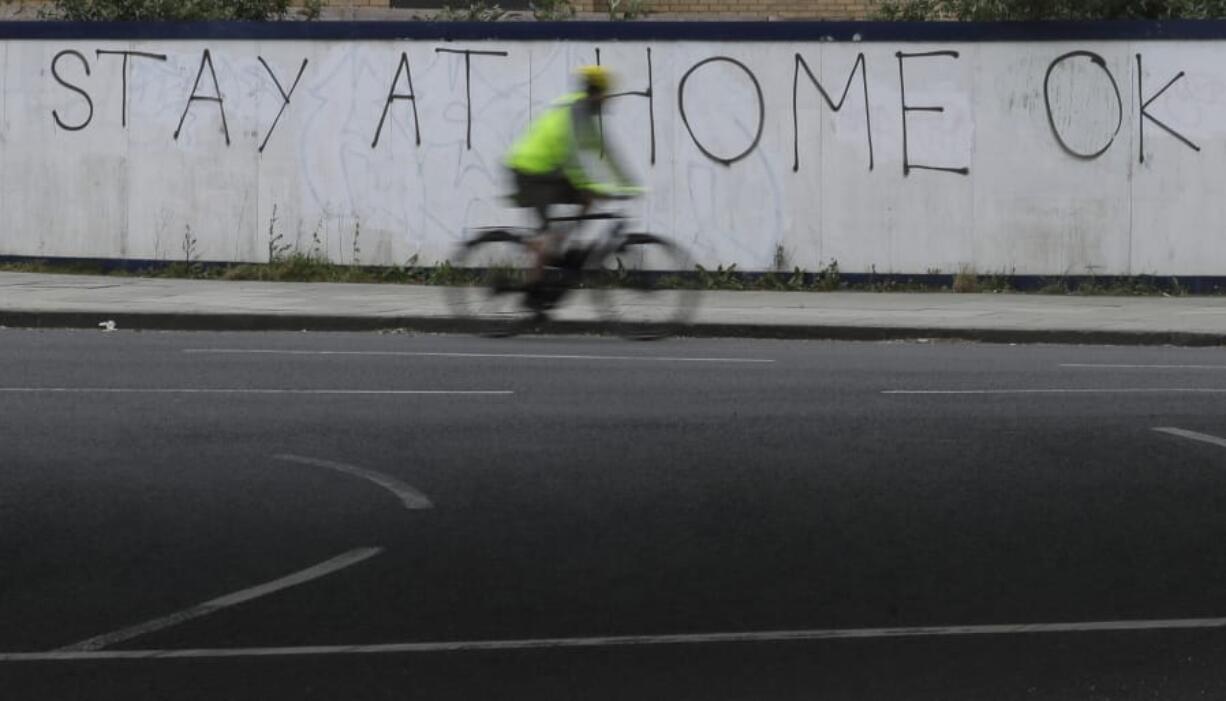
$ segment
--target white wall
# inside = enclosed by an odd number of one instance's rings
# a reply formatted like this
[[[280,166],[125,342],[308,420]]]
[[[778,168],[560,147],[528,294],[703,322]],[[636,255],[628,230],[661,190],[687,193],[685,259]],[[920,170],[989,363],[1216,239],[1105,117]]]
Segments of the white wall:
[[[499,198],[511,188],[499,161],[510,142],[551,99],[568,90],[571,68],[600,59],[621,76],[621,90],[648,88],[647,50],[651,48],[654,123],[645,97],[627,96],[612,102],[606,129],[651,193],[631,206],[648,226],[686,242],[701,263],[768,269],[781,246],[789,264],[815,270],[836,259],[843,270],[916,273],[972,266],[981,272],[1226,275],[1226,44],[1215,42],[978,43],[972,44],[616,42],[240,41],[9,41],[0,45],[3,86],[0,138],[0,255],[180,259],[188,226],[202,260],[261,261],[268,257],[270,223],[283,242],[307,251],[317,245],[334,261],[350,262],[357,234],[360,262],[393,265],[416,253],[424,264],[444,259],[467,226],[517,222],[522,216]],[[717,56],[739,60],[758,81],[765,116],[759,144],[730,167],[704,156],[688,132],[678,109],[678,84],[695,63]],[[752,144],[758,123],[758,93],[744,69],[723,60],[706,63],[689,74],[684,104],[694,136],[713,154],[729,158]],[[860,53],[865,59],[871,132],[866,122],[863,82],[857,72],[841,112],[831,111],[802,69],[796,101],[799,167],[794,171],[793,79],[798,53],[837,103]],[[195,101],[175,138],[206,48],[215,68],[231,142],[227,147],[217,102]],[[402,52],[408,55],[422,143],[416,144],[412,101],[393,103],[376,147],[371,147]],[[959,55],[905,58],[905,100],[910,107],[943,106],[944,112],[907,111],[907,147],[911,164],[969,170],[966,174],[921,168],[905,174],[899,52],[957,51]],[[1150,105],[1148,113],[1198,146],[1197,152],[1146,119],[1144,163],[1140,162],[1141,105],[1183,70],[1187,74]],[[261,57],[288,91],[304,58],[310,61],[263,154],[258,150],[284,102]],[[471,56],[472,144],[467,148],[465,56],[435,50],[506,51],[507,56]],[[97,50],[164,53],[166,61],[132,57],[128,72],[127,126],[122,125],[122,58]],[[1082,55],[1057,64],[1045,92],[1045,75],[1055,59],[1074,50],[1100,54],[1119,87],[1119,104],[1106,72]],[[1084,154],[1112,144],[1098,159],[1078,159],[1061,147],[1048,120],[1071,148]],[[69,49],[84,56],[64,55],[55,63],[60,79],[87,92],[94,104],[58,82],[51,69],[56,55]],[[206,68],[197,94],[216,95]],[[1138,93],[1137,53],[1143,56],[1144,96]],[[657,157],[650,161],[653,123]],[[409,91],[403,74],[396,90]]]

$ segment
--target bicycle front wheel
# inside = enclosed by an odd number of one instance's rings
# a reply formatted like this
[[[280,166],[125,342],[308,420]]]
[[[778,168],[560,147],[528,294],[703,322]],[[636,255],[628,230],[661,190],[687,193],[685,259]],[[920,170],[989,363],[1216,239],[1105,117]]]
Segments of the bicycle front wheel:
[[[637,233],[619,236],[609,250],[604,253],[592,275],[592,298],[602,319],[616,334],[636,340],[654,340],[683,332],[692,320],[698,299],[697,292],[684,276],[691,268],[691,259],[684,249],[666,239],[652,234]]]
[[[465,327],[481,335],[497,337],[515,335],[534,318],[525,303],[525,287],[528,273],[535,257],[525,242],[529,235],[506,229],[482,230],[460,246],[447,264],[448,284],[445,293],[449,309],[454,318],[465,321]]]

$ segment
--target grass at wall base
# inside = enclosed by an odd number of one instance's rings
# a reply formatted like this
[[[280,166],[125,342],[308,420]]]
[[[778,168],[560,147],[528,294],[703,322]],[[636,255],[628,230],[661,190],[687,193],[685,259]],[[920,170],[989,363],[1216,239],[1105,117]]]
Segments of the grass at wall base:
[[[934,271],[919,275],[877,273],[874,269],[860,274],[841,271],[836,260],[820,270],[812,273],[797,267],[790,271],[740,271],[735,264],[710,268],[696,266],[694,270],[660,275],[662,286],[727,291],[829,292],[844,291],[888,293],[937,292],[956,294],[1026,294],[1096,296],[1183,296],[1191,294],[1226,295],[1226,277],[1189,278],[1149,275],[1128,276],[1082,275],[1037,276],[1006,273],[980,274],[965,268],[952,275]],[[133,266],[132,262],[113,260],[18,259],[0,263],[0,271],[184,279],[285,282],[377,283],[426,285],[462,285],[472,283],[464,271],[452,267],[447,261],[423,266],[415,256],[399,266],[371,266],[358,263],[340,264],[329,261],[318,252],[283,251],[270,263],[227,263],[200,261],[194,257],[194,247],[188,246],[183,259]]]

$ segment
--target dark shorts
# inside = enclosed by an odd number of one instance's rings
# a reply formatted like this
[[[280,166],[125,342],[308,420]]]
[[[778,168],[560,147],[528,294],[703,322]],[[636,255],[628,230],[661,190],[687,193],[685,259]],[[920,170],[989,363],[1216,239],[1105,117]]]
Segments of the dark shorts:
[[[580,205],[588,201],[589,195],[577,188],[560,172],[540,174],[532,174],[514,171],[516,192],[514,199],[518,205],[526,207],[541,207],[551,205]]]

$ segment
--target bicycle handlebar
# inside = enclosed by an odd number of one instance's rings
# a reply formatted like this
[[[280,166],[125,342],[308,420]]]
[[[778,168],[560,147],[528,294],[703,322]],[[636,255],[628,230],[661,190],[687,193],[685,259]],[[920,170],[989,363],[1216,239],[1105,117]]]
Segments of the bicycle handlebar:
[[[628,218],[626,214],[615,212],[599,212],[580,215],[558,217],[549,217],[546,221],[550,223],[557,222],[568,222],[598,220],[603,220],[624,219]]]

